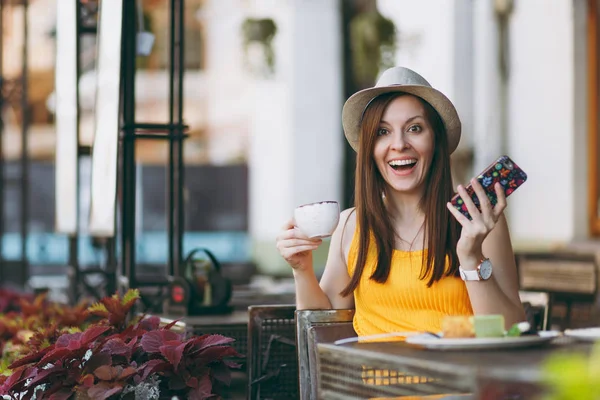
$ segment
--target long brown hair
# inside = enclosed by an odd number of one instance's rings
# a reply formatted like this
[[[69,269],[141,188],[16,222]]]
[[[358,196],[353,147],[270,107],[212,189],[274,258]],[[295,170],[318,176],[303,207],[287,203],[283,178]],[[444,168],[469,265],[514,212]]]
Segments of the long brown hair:
[[[372,234],[377,248],[377,266],[370,279],[380,283],[386,282],[390,273],[392,256],[395,240],[395,232],[384,203],[383,195],[387,189],[387,184],[381,175],[373,158],[374,147],[380,122],[387,107],[396,98],[404,93],[392,93],[379,96],[370,103],[363,115],[355,175],[355,197],[356,223],[359,230],[359,248],[354,272],[349,283],[341,293],[342,297],[351,294],[358,287],[366,261]],[[446,207],[446,203],[454,194],[452,183],[449,151],[445,127],[438,113],[425,101],[416,97],[423,104],[426,117],[434,133],[434,152],[431,165],[425,181],[425,190],[419,206],[425,214],[424,227],[424,243],[426,237],[428,246],[427,257],[423,259],[423,264],[420,279],[428,279],[428,287],[445,276],[457,276],[459,263],[456,251],[456,246],[460,233],[460,225],[452,216]],[[448,258],[449,268],[445,269]]]

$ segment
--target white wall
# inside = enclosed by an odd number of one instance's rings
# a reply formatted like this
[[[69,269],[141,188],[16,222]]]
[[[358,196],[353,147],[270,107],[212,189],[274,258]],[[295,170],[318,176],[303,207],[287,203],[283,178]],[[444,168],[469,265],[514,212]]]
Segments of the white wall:
[[[567,241],[587,235],[585,220],[587,192],[586,188],[585,147],[586,128],[585,83],[581,81],[581,74],[585,75],[585,54],[580,47],[585,45],[585,13],[580,9],[575,13],[572,0],[558,0],[550,2],[543,0],[529,0],[525,2],[518,2],[510,26],[511,71],[509,87],[509,110],[508,141],[509,155],[529,174],[529,180],[509,201],[509,212],[512,234],[516,241]]]
[[[399,33],[399,40],[396,60],[398,65],[404,66],[412,69],[420,74],[434,86],[451,98],[454,93],[453,66],[454,61],[453,50],[454,1],[424,0],[417,1],[409,0],[378,0],[378,8],[381,13],[395,23]]]
[[[304,203],[325,200],[342,200],[342,154],[344,138],[341,127],[342,88],[341,63],[341,34],[339,0],[324,1],[319,0],[285,1],[254,0],[252,12],[255,16],[275,18],[278,30],[274,43],[276,60],[276,75],[270,79],[252,78],[252,92],[250,96],[252,104],[249,163],[250,173],[250,231],[254,245],[254,257],[262,270],[271,271],[286,267],[276,251],[274,243],[284,222],[291,218],[295,207]]]
[[[247,116],[249,135],[250,199],[250,231],[254,242],[264,244],[265,263],[278,264],[273,243],[282,223],[291,216],[294,206],[306,202],[341,198],[342,135],[340,125],[342,98],[339,1],[297,0],[214,1],[210,2],[227,20],[227,29],[215,25],[213,33],[240,43],[236,26],[248,15],[274,18],[279,30],[275,39],[276,73],[272,79],[255,78],[244,72],[239,50],[212,40],[209,54],[210,72],[215,79],[210,93],[213,116],[226,117],[229,110],[241,120]],[[510,77],[508,92],[507,152],[529,175],[529,181],[510,198],[508,214],[514,243],[537,241],[569,241],[587,235],[586,202],[586,139],[585,3],[571,0],[529,0],[516,3],[510,23]],[[396,23],[401,33],[397,63],[415,69],[456,103],[464,125],[462,146],[475,146],[476,167],[487,165],[499,152],[499,92],[496,25],[492,5],[466,0],[441,1],[437,0],[378,0],[379,10]],[[233,3],[246,5],[245,12],[233,15]],[[222,52],[232,52],[233,61]]]
[[[472,18],[472,0],[378,0],[378,9],[385,16],[394,21],[399,32],[399,38],[396,63],[412,69],[420,74],[435,88],[441,91],[455,104],[463,124],[463,133],[459,147],[470,147],[472,140]]]
[[[471,0],[454,0],[454,22],[452,32],[452,49],[454,58],[453,69],[453,90],[451,93],[451,99],[454,103],[459,113],[462,124],[462,134],[460,148],[466,149],[473,147],[473,102],[473,93],[474,87],[473,83],[474,63],[473,51],[474,41],[473,10],[475,2]]]
[[[455,103],[463,122],[463,135],[461,146],[475,146],[475,171],[481,170],[504,150],[529,174],[529,181],[510,198],[507,212],[514,243],[568,242],[587,236],[586,102],[586,2],[573,0],[538,0],[516,1],[509,25],[509,82],[507,86],[507,109],[506,138],[502,137],[501,117],[502,89],[499,75],[498,28],[493,1],[378,0],[379,10],[397,24],[400,34],[397,64],[415,69]]]
[[[502,106],[499,58],[499,39],[497,22],[493,2],[489,1],[475,2],[473,20],[474,25],[473,46],[474,60],[473,71],[473,96],[475,100],[473,118],[474,163],[473,168],[475,173],[481,171],[504,151],[502,138],[501,123],[502,114],[500,111]]]
[[[294,2],[293,20],[294,32],[292,39],[293,57],[293,77],[291,86],[293,129],[294,206],[307,203],[325,200],[334,200],[341,201],[342,185],[343,147],[345,140],[341,126],[342,84],[341,14],[339,2],[335,0],[303,0]]]
[[[274,244],[284,222],[290,219],[296,206],[304,203],[325,200],[341,200],[342,182],[342,154],[344,139],[341,126],[342,86],[340,0],[208,0],[200,16],[205,20],[207,35],[207,109],[200,112],[206,112],[208,126],[225,141],[238,141],[240,129],[247,129],[247,160],[249,168],[249,228],[255,260],[260,268],[268,272],[281,272],[287,266],[277,252]],[[241,25],[246,17],[259,18],[272,18],[278,28],[273,42],[275,57],[275,74],[270,77],[254,75],[245,68],[241,32]],[[250,57],[255,56],[260,49],[252,48]],[[212,152],[212,163],[217,162]]]
[[[292,9],[289,1],[284,1],[277,7],[255,11],[259,17],[268,16],[275,20],[278,31],[274,41],[274,48],[276,60],[275,75],[272,79],[249,78],[252,83],[252,115],[250,129],[249,167],[250,209],[250,233],[253,243],[253,255],[261,269],[270,271],[282,260],[275,257],[275,240],[284,222],[290,219],[294,193],[294,131],[292,111],[293,104],[291,91],[293,75],[292,64],[293,50],[290,44],[293,40]],[[258,0],[254,2],[256,6],[264,6],[263,2]]]

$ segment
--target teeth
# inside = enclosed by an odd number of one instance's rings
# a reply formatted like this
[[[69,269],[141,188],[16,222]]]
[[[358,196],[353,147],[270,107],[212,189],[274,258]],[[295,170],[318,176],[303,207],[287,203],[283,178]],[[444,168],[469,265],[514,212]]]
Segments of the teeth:
[[[415,159],[406,159],[402,160],[393,160],[389,162],[389,165],[394,166],[401,166],[413,164],[417,162],[417,160]]]

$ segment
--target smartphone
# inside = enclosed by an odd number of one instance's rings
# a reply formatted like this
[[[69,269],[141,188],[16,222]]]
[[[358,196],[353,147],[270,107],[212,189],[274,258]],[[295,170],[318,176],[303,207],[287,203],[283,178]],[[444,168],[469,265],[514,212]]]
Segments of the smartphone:
[[[527,176],[525,172],[507,156],[505,154],[488,166],[482,173],[477,176],[477,179],[485,191],[493,207],[497,204],[497,198],[494,186],[498,181],[504,189],[506,197],[510,195],[527,180]],[[451,204],[459,211],[468,218],[472,219],[463,200],[457,193],[451,200]],[[470,183],[466,189],[477,208],[481,211],[479,200]]]

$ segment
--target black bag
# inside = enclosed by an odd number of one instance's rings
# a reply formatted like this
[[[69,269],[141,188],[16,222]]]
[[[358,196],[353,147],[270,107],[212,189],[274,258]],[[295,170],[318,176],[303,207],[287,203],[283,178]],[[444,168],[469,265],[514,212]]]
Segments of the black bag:
[[[173,314],[176,309],[186,308],[188,310],[180,310],[176,313],[190,315],[217,314],[231,312],[233,308],[228,304],[232,294],[232,285],[230,280],[222,276],[220,264],[212,252],[205,248],[197,248],[188,254],[183,264],[183,272],[182,277],[175,277],[170,285],[168,302],[167,306]],[[205,257],[198,257],[199,253],[204,253]]]

